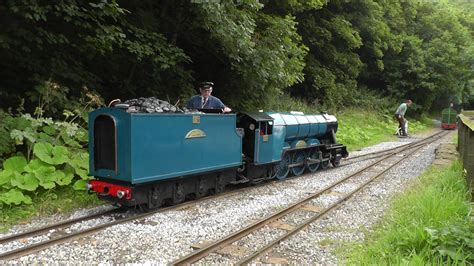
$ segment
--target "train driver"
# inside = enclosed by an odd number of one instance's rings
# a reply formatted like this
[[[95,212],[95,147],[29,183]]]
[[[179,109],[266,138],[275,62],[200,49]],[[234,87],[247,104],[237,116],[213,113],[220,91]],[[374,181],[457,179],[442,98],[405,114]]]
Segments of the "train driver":
[[[224,105],[220,99],[211,95],[214,84],[211,82],[202,82],[199,87],[200,91],[200,95],[196,95],[191,97],[187,104],[187,108],[192,109],[220,109],[224,112],[231,112],[230,108]]]

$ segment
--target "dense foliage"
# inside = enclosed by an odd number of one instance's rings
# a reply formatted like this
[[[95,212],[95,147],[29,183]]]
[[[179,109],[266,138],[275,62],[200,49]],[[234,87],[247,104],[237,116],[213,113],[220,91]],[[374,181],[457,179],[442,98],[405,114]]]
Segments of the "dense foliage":
[[[0,173],[0,203],[11,204],[31,203],[31,197],[27,194],[33,194],[42,189],[47,190],[52,189],[57,186],[65,186],[73,184],[75,189],[85,189],[85,184],[88,179],[88,154],[85,148],[88,139],[86,130],[75,123],[67,122],[55,122],[50,118],[33,118],[29,114],[13,117],[6,114],[2,114],[3,133],[8,137],[2,153],[11,154],[12,145],[20,146],[17,151],[24,151],[7,159],[3,163],[3,169]]]
[[[80,96],[85,88],[97,91],[106,101],[116,98],[133,98],[139,96],[155,96],[171,102],[181,102],[195,92],[195,85],[201,80],[213,80],[216,84],[214,93],[232,107],[249,110],[268,108],[270,103],[286,92],[320,108],[341,109],[348,106],[366,106],[366,92],[398,101],[404,98],[413,98],[417,110],[441,109],[451,101],[459,104],[470,102],[474,85],[474,6],[468,1],[408,1],[278,0],[210,1],[192,0],[158,1],[148,0],[136,1],[105,0],[56,2],[21,0],[7,0],[0,3],[0,68],[0,106],[4,108],[18,105],[25,97],[25,107],[29,112],[35,106],[38,93],[35,87],[48,81],[60,84],[69,100]]]
[[[35,107],[34,116],[28,113],[24,113],[23,106],[18,107],[15,114],[0,111],[0,206],[7,205],[32,204],[32,197],[40,196],[45,193],[52,193],[62,187],[71,187],[76,190],[85,190],[87,180],[91,178],[88,174],[89,163],[87,150],[88,140],[88,135],[83,115],[91,108],[101,103],[97,95],[89,93],[77,103],[77,108],[71,111],[65,110],[61,114],[66,118],[62,121],[44,117],[44,113],[50,111],[50,107],[59,105],[63,99],[62,94],[57,92],[62,89],[58,84],[47,82],[42,86],[37,87],[43,95],[39,99],[39,105]]]

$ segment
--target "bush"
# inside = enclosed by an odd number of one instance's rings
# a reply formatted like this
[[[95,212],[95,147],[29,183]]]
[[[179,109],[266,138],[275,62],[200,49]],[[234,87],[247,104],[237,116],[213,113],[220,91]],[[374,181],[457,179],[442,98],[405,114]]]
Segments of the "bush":
[[[85,189],[86,180],[88,180],[88,154],[86,149],[88,140],[88,135],[85,129],[72,122],[55,122],[50,118],[34,118],[27,114],[15,117],[7,116],[5,125],[10,131],[9,137],[0,146],[10,147],[12,140],[18,148],[15,154],[3,162],[3,169],[0,173],[0,203],[18,205],[22,203],[28,204],[32,203],[30,196],[41,190],[47,190],[59,186],[66,186],[72,184],[75,189]],[[11,149],[6,152],[11,153]]]
[[[18,115],[13,115],[11,110],[7,113],[0,110],[0,163],[3,168],[0,172],[0,205],[5,204],[9,205],[32,204],[31,196],[38,195],[59,186],[65,187],[70,185],[77,190],[84,190],[88,179],[88,157],[87,146],[88,142],[87,121],[87,114],[93,107],[103,105],[103,101],[98,95],[84,87],[80,97],[77,102],[66,98],[66,89],[51,81],[46,81],[37,86],[35,91],[27,94],[31,101],[37,101],[38,105],[35,109],[33,115],[24,112],[23,103],[17,109]],[[56,119],[43,117],[46,113],[55,115]],[[63,110],[64,121],[59,121],[58,117],[62,114],[58,110]],[[73,112],[66,110],[69,106]]]

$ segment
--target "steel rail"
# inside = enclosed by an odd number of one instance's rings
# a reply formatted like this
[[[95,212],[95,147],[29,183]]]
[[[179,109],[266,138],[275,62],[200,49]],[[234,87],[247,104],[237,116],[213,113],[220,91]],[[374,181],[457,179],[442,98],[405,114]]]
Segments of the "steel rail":
[[[23,247],[6,252],[0,254],[0,261],[4,261],[9,260],[33,253],[37,251],[43,250],[51,246],[69,241],[70,240],[86,236],[109,227],[115,225],[132,221],[144,219],[157,213],[168,211],[178,210],[186,208],[194,204],[208,200],[211,200],[219,198],[228,197],[247,189],[248,187],[227,191],[222,193],[200,198],[200,199],[185,202],[177,205],[161,208],[154,211],[140,214],[131,217],[123,218],[111,222],[68,234],[67,235]],[[17,235],[5,237],[6,238],[13,238],[5,242],[10,242],[16,239],[24,238],[27,236],[22,236],[14,237]],[[259,184],[261,185],[252,186],[251,189],[257,188],[265,184]],[[70,221],[65,221],[57,224],[66,223]],[[45,227],[51,227],[50,230],[53,229],[53,225]],[[46,231],[46,229],[41,231]]]
[[[400,148],[415,147],[419,143],[425,139],[435,137],[445,132],[443,131],[438,131],[438,132],[424,139],[409,143],[385,150],[378,151],[360,155],[354,157],[346,158],[342,162],[338,167],[343,167],[356,163],[377,158],[384,156],[384,153],[400,149]],[[352,161],[352,159],[369,156],[370,155],[376,155],[370,157],[355,161]]]
[[[235,232],[228,236],[210,244],[186,256],[172,262],[171,265],[187,265],[197,261],[205,257],[209,254],[240,239],[249,234],[278,219],[295,210],[300,206],[338,185],[348,179],[383,161],[386,158],[383,158],[369,166],[362,169],[353,174],[335,182],[326,187],[319,191],[297,202],[292,204],[284,209],[276,213],[270,215],[266,217],[259,221],[255,222],[240,230]]]
[[[30,254],[34,252],[39,251],[56,244],[63,243],[71,239],[73,239],[87,235],[101,230],[111,226],[130,221],[135,220],[146,217],[152,215],[151,213],[145,213],[139,215],[120,219],[107,223],[96,226],[83,230],[76,232],[71,233],[67,235],[52,239],[47,240],[42,242],[30,245],[13,250],[0,254],[0,260],[10,260],[14,258]]]
[[[186,265],[197,261],[205,257],[209,254],[240,239],[249,234],[276,220],[297,209],[302,205],[328,191],[334,187],[351,178],[360,174],[370,168],[377,165],[386,159],[402,151],[396,151],[385,156],[381,159],[358,171],[333,183],[319,191],[314,193],[303,199],[287,207],[280,211],[270,215],[239,230],[229,235],[187,255],[176,260],[171,263],[173,265]],[[439,135],[435,134],[424,139],[425,141]]]
[[[385,153],[392,152],[390,151],[401,149],[408,146],[409,147],[410,147],[424,140],[423,139],[405,144],[399,146],[384,150],[372,152],[371,153],[363,154],[352,157],[342,158],[340,161],[345,162],[338,166],[341,166],[349,165],[351,164],[363,161],[382,157]],[[321,159],[323,160],[307,158],[308,161],[316,163],[322,163],[330,160],[329,158]],[[305,165],[305,162],[299,162],[297,163],[293,163],[288,165],[288,168],[303,166]],[[353,162],[351,162],[351,160],[372,155],[377,155],[375,154],[380,154],[377,156],[375,156],[367,158]],[[431,137],[436,136],[442,133],[444,131],[440,131],[430,136]]]
[[[409,146],[422,142],[425,138],[416,141],[405,144],[399,146],[384,150],[372,152],[371,153],[363,154],[355,156],[350,156],[346,158],[343,158],[344,161],[349,161],[358,158],[381,153],[388,152],[399,149],[404,147]],[[437,136],[445,132],[443,131],[439,131],[434,134],[433,134],[426,138]]]
[[[69,226],[73,224],[98,218],[99,217],[116,213],[118,213],[119,209],[112,209],[114,210],[109,210],[87,216],[80,217],[60,222],[55,224],[43,226],[38,228],[32,229],[32,230],[16,234],[6,236],[0,239],[0,244],[11,242],[15,240],[34,236],[38,235],[44,232]]]
[[[251,255],[237,262],[236,265],[244,265],[248,264],[266,253],[270,250],[275,246],[307,227],[307,226],[320,218],[325,214],[330,211],[339,207],[346,201],[360,191],[365,188],[375,180],[397,165],[402,161],[407,159],[411,155],[415,153],[426,145],[430,144],[436,140],[432,140],[417,147],[412,151],[407,154],[402,158],[398,160],[388,167],[381,172],[377,174],[351,192],[346,195],[317,214],[296,227],[292,230],[279,237],[268,244],[262,248],[258,250]]]

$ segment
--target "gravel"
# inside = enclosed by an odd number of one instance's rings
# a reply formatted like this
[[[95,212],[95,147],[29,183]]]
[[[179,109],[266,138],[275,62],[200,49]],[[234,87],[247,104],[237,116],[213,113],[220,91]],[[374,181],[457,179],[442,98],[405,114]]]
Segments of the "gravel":
[[[84,238],[51,247],[46,250],[7,262],[11,264],[24,263],[73,263],[77,264],[130,263],[167,264],[193,251],[192,245],[221,238],[273,213],[284,206],[291,204],[364,167],[376,159],[372,159],[337,168],[332,168],[296,178],[291,178],[281,182],[272,182],[262,186],[250,188],[245,192],[239,193],[226,197],[206,200],[180,210],[158,213],[144,220],[117,225]],[[380,219],[388,206],[387,202],[394,194],[403,190],[409,181],[424,171],[434,160],[434,149],[440,141],[421,150],[413,159],[405,161],[390,171],[368,188],[360,192],[340,208],[327,214],[323,220],[314,223],[307,229],[284,242],[271,253],[277,256],[287,257],[292,264],[335,264],[339,262],[334,253],[334,249],[342,242],[363,240],[365,235]],[[78,211],[69,217],[58,215],[37,219],[29,224],[16,226],[0,237],[48,224],[104,210],[111,207],[105,206],[98,208]],[[355,155],[386,149],[417,140],[416,138],[407,138],[397,142],[385,142],[350,154]],[[326,195],[314,201],[321,206],[328,206],[341,197],[336,193]],[[230,256],[217,254],[206,259],[205,263],[229,263]],[[353,183],[336,188],[336,192],[345,192],[354,188],[359,184]],[[287,221],[292,224],[306,219],[306,214],[296,215]],[[0,245],[2,253],[20,244],[17,242]],[[87,228],[98,221],[94,220],[77,225],[75,229]],[[263,239],[252,239],[251,244],[272,241],[268,235]],[[443,139],[449,143],[451,134]],[[279,233],[272,233],[274,239]],[[242,244],[250,248],[250,244]]]

